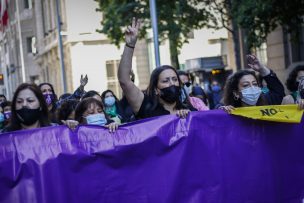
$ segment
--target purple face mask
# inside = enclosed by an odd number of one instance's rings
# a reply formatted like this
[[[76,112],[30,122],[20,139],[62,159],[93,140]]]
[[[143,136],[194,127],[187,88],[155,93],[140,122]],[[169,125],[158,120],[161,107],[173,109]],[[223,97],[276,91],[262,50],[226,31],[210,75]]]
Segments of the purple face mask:
[[[11,111],[6,111],[8,112],[4,112],[5,121],[6,120],[7,120],[11,118]]]
[[[54,94],[43,94],[44,97],[47,104],[48,105],[52,104],[52,103],[54,99]]]

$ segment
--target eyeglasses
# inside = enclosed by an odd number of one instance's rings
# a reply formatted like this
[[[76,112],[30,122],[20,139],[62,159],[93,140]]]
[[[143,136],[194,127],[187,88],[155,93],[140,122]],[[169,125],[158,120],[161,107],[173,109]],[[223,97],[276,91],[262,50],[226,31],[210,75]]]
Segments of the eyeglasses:
[[[188,82],[184,83],[185,86],[190,87],[192,83],[191,82]]]

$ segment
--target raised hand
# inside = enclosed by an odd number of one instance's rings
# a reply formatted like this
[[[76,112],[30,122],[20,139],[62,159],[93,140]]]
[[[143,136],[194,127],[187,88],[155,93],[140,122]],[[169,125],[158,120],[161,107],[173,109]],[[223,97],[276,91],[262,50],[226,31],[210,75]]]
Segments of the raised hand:
[[[82,74],[81,76],[80,81],[80,86],[84,87],[84,85],[85,87],[88,82],[88,78],[86,74],[84,78]]]
[[[252,55],[247,55],[246,58],[247,58],[248,66],[254,70],[258,72],[259,72],[262,66],[260,62],[257,58],[256,56]]]
[[[252,69],[258,72],[263,76],[265,76],[269,74],[270,72],[270,70],[266,67],[260,63],[260,62],[257,58],[256,56],[252,55],[247,55],[246,58],[247,58],[248,66]]]
[[[140,25],[140,21],[135,18],[134,19],[133,17],[131,26],[128,26],[126,30],[125,35],[126,44],[130,47],[135,47],[136,42],[138,37]]]

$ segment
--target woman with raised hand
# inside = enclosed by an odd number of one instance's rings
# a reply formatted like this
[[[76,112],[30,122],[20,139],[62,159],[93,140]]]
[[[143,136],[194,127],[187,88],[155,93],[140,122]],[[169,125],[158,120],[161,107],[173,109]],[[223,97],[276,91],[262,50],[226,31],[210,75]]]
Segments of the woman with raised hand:
[[[195,110],[192,106],[183,104],[181,100],[181,82],[175,69],[170,66],[162,66],[158,67],[152,72],[149,85],[144,94],[131,80],[130,75],[132,67],[132,59],[139,32],[140,22],[133,17],[132,26],[128,26],[125,35],[125,39],[126,43],[118,71],[118,78],[122,89],[137,118],[146,118],[156,116],[172,114],[175,114],[184,119],[191,110]]]
[[[10,124],[1,132],[7,132],[21,130],[32,129],[49,126],[51,125],[49,121],[48,114],[48,109],[43,95],[38,86],[33,84],[23,83],[16,90],[12,102],[11,113],[11,119]]]
[[[284,88],[282,84],[274,72],[267,68],[266,66],[262,65],[256,57],[252,55],[247,55],[248,65],[252,70],[241,70],[235,73],[228,78],[225,85],[224,90],[224,106],[218,107],[229,113],[236,107],[258,106],[267,105],[271,105],[275,104],[278,100],[282,101],[283,97],[285,96],[284,92]],[[262,77],[266,81],[269,92],[263,95],[261,88],[261,84],[259,84],[258,79],[254,71],[258,72]]]

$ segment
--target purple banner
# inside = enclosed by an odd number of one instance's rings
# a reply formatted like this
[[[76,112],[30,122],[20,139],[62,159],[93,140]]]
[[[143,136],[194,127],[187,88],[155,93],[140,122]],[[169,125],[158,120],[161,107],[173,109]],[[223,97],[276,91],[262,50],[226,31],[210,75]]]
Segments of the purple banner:
[[[3,134],[0,135],[0,202],[35,202],[39,203],[80,202],[104,202],[108,203],[127,202],[137,203],[187,202],[230,203],[261,202],[269,203],[288,202],[302,202],[304,194],[304,122],[298,124],[278,123],[252,120],[234,116],[218,111],[192,112],[187,119],[180,119],[175,116],[166,116],[144,120],[121,126],[116,133],[110,134],[107,129],[94,126],[80,126],[74,133],[64,126],[45,128],[34,130]]]

